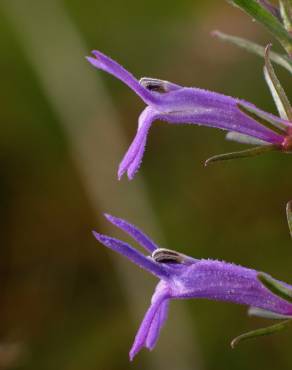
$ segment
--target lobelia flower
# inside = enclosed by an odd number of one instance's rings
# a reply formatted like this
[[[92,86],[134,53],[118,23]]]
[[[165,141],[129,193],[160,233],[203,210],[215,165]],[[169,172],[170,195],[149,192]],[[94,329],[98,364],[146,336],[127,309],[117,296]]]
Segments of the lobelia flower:
[[[131,360],[144,347],[152,350],[157,342],[160,331],[167,317],[169,301],[173,299],[203,298],[211,300],[226,301],[251,306],[250,313],[254,315],[270,318],[285,318],[289,320],[268,328],[268,334],[285,326],[292,317],[292,286],[273,279],[268,275],[237,265],[216,260],[205,259],[195,259],[172,250],[160,248],[148,237],[137,228],[126,221],[109,215],[104,215],[110,222],[127,233],[151,254],[146,256],[123,241],[94,232],[95,238],[102,244],[126,257],[132,262],[160,279],[151,300],[151,304],[140,326],[129,354]],[[256,332],[245,334],[234,341],[233,345],[241,339],[263,334],[263,328],[260,333]]]
[[[257,155],[267,151],[274,150],[289,152],[292,148],[292,113],[290,105],[283,89],[279,93],[279,84],[269,60],[269,45],[266,52],[265,75],[281,117],[274,116],[259,109],[251,103],[225,95],[197,88],[183,87],[167,81],[149,78],[143,78],[139,81],[119,64],[98,51],[92,51],[94,57],[87,57],[88,61],[95,67],[110,73],[130,87],[147,105],[146,109],[140,114],[137,132],[133,141],[119,166],[118,175],[119,180],[126,171],[128,178],[132,180],[141,163],[145,148],[147,136],[152,123],[156,120],[165,121],[172,124],[194,124],[218,128],[229,131],[226,138],[247,144],[256,144],[255,148],[213,157],[208,160],[206,164],[212,161]]]

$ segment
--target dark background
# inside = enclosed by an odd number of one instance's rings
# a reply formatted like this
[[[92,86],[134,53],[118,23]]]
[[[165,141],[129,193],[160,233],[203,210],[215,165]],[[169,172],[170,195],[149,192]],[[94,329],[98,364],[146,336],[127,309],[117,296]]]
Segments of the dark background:
[[[292,242],[289,237],[285,216],[285,204],[292,196],[291,155],[269,154],[249,160],[239,160],[203,168],[203,161],[211,155],[239,149],[240,145],[224,141],[224,132],[193,126],[174,126],[156,122],[151,129],[142,166],[134,181],[116,179],[118,164],[135,134],[138,116],[143,107],[141,100],[116,79],[92,68],[83,58],[93,49],[99,49],[121,63],[137,76],[151,76],[190,86],[197,86],[246,99],[271,112],[276,111],[263,78],[261,59],[229,45],[221,43],[210,35],[211,30],[218,29],[266,44],[272,39],[269,34],[240,11],[221,1],[195,1],[73,0],[67,1],[3,0],[0,5],[1,88],[0,93],[0,170],[1,237],[0,260],[1,271],[0,308],[0,369],[72,370],[157,369],[243,370],[291,368],[291,331],[245,343],[231,351],[229,341],[239,333],[269,324],[264,320],[247,317],[245,307],[209,301],[172,302],[170,316],[156,348],[151,354],[144,351],[129,365],[128,352],[139,324],[148,306],[155,279],[99,245],[90,234],[92,229],[126,238],[103,220],[102,213],[108,212],[137,224],[163,246],[179,250],[198,258],[217,258],[265,271],[280,279],[291,281]],[[289,95],[288,73],[275,67]]]

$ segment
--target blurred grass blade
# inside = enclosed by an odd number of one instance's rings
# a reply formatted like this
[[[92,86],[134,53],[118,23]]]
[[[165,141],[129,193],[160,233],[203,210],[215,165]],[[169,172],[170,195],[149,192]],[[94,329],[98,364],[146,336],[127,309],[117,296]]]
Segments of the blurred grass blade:
[[[287,301],[292,303],[292,289],[290,289],[270,276],[264,273],[260,272],[257,276],[258,280],[269,290],[274,294],[279,297]]]
[[[264,153],[269,151],[278,150],[278,147],[277,147],[273,145],[268,145],[264,146],[261,146],[253,148],[240,151],[222,154],[216,155],[211,157],[205,161],[205,166],[207,166],[212,163],[220,161],[236,159],[241,158],[245,158],[257,156]]]
[[[265,60],[264,73],[266,81],[270,90],[278,111],[281,118],[292,122],[292,111],[290,103],[281,84],[278,79],[276,75],[272,65],[270,61],[270,52],[271,44],[268,44],[265,50]]]
[[[0,0],[1,15],[15,36],[15,40],[22,48],[24,55],[19,51],[19,59],[27,60],[30,70],[35,76],[35,84],[39,89],[54,113],[49,119],[53,119],[61,125],[68,148],[74,162],[68,161],[73,166],[82,187],[84,200],[97,215],[101,209],[110,210],[114,207],[117,213],[126,212],[128,217],[140,222],[159,239],[161,229],[156,221],[156,214],[153,209],[142,176],[129,187],[126,183],[117,185],[116,176],[110,167],[117,162],[127,145],[116,109],[98,74],[93,71],[84,59],[88,49],[85,35],[80,32],[69,9],[69,3],[64,1],[50,1],[28,0],[23,1]],[[112,360],[118,334],[122,331],[111,315],[103,320],[108,329],[104,337],[104,328],[95,329],[97,313],[88,306],[87,302],[81,302],[87,308],[81,312],[82,306],[78,307],[77,314],[84,313],[81,335],[67,317],[60,333],[53,328],[43,331],[40,337],[33,342],[27,337],[22,335],[22,324],[20,328],[20,338],[26,341],[28,346],[25,350],[25,360],[15,367],[29,370],[50,369],[112,369],[115,364]],[[199,370],[201,367],[193,327],[188,319],[188,315],[180,307],[175,319],[168,323],[171,331],[177,334],[172,338],[175,351],[169,351],[169,342],[160,342],[160,351],[155,351],[151,357],[151,370],[160,370],[162,366],[168,369]],[[114,259],[119,288],[129,308],[129,317],[143,311],[144,307],[141,297],[141,291],[151,293],[153,283],[130,270],[129,266],[118,259]],[[4,370],[2,361],[3,334],[0,345],[0,368]],[[65,299],[71,296],[72,290],[67,291],[68,285],[64,284]],[[79,320],[75,319],[74,325],[80,326]],[[71,342],[79,334],[76,344]],[[113,336],[113,343],[105,344]],[[16,324],[16,338],[19,336]],[[87,329],[89,322],[92,328]],[[75,333],[70,333],[71,328]],[[99,331],[98,336],[94,333]]]
[[[292,320],[287,320],[268,327],[255,330],[242,334],[232,340],[231,345],[232,349],[240,343],[245,340],[256,338],[260,336],[264,336],[273,334],[287,327],[287,326]]]
[[[289,229],[291,237],[292,237],[292,200],[291,200],[287,203],[286,208],[286,212],[288,224]]]
[[[279,20],[270,12],[266,8],[261,5],[255,0],[229,0],[233,5],[237,6],[243,10],[247,13],[254,19],[265,26],[278,40],[282,45],[289,55],[292,55],[292,37]]]
[[[224,42],[228,42],[250,52],[259,56],[264,57],[265,55],[265,47],[264,47],[246,39],[224,33],[217,30],[212,32],[212,35]],[[274,52],[270,52],[270,60],[276,63],[292,73],[292,62],[289,58],[284,55]]]
[[[278,314],[270,311],[255,307],[250,307],[248,310],[248,315],[250,316],[254,316],[269,319],[280,320],[287,319],[291,319],[291,316]]]
[[[279,1],[280,9],[280,13],[283,20],[283,23],[286,30],[291,33],[292,31],[292,1],[290,0],[281,0]]]
[[[245,134],[243,134],[236,132],[231,131],[226,134],[226,139],[232,141],[238,142],[239,143],[251,145],[263,146],[270,145],[268,143],[264,141],[250,136]]]
[[[259,110],[247,104],[237,103],[237,105],[240,111],[263,125],[268,128],[276,132],[281,135],[286,134],[287,126],[284,124],[273,118],[273,116],[268,114],[265,112]]]

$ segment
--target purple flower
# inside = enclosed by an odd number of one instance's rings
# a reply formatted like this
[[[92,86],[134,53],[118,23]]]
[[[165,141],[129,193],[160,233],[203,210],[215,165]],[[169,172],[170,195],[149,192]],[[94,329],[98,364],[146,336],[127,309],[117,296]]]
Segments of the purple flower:
[[[134,226],[127,222],[109,215],[104,215],[109,221],[127,233],[151,254],[146,256],[126,243],[117,239],[94,232],[96,239],[105,246],[121,254],[145,270],[151,273],[160,280],[152,297],[150,306],[140,326],[129,354],[131,361],[143,346],[152,351],[157,341],[160,331],[167,317],[169,301],[173,299],[203,298],[211,300],[226,301],[250,306],[255,314],[259,316],[283,318],[292,318],[292,304],[276,295],[266,288],[258,278],[258,274],[255,270],[216,260],[199,260],[168,249],[159,248],[153,241]],[[292,286],[275,280],[276,284],[291,292]]]
[[[128,178],[132,180],[141,163],[145,148],[148,133],[152,123],[156,120],[161,120],[173,124],[194,124],[218,128],[227,130],[229,139],[250,144],[255,144],[259,146],[251,155],[255,155],[267,150],[274,149],[288,151],[292,149],[292,123],[287,120],[262,111],[252,104],[242,100],[197,88],[184,87],[165,81],[149,78],[143,78],[139,81],[119,64],[98,51],[92,51],[94,57],[87,57],[88,61],[95,67],[113,75],[130,87],[147,105],[140,116],[136,136],[120,164],[118,174],[119,180],[126,171]],[[273,127],[266,127],[265,124]]]

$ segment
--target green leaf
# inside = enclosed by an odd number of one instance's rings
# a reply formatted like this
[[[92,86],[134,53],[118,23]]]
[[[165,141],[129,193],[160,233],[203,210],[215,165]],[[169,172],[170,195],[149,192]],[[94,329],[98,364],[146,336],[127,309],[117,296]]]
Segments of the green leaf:
[[[264,7],[259,4],[256,0],[229,0],[233,5],[237,6],[243,10],[247,13],[257,21],[262,24],[277,38],[289,55],[292,55],[292,37],[279,20]]]
[[[239,103],[237,103],[239,110],[243,113],[247,115],[251,118],[255,120],[266,127],[280,134],[281,135],[286,134],[287,128],[287,127],[284,123],[280,122],[271,115],[247,104]]]
[[[288,224],[289,229],[291,237],[292,237],[292,200],[288,202],[286,206],[286,212]]]
[[[253,148],[240,151],[228,153],[217,155],[211,157],[205,161],[205,166],[207,166],[212,163],[220,161],[235,159],[242,158],[252,157],[257,156],[266,152],[271,151],[278,150],[278,147],[273,145],[265,145],[267,146],[263,146],[255,147]]]
[[[273,4],[272,4],[270,0],[257,0],[257,1],[260,5],[266,9],[278,19],[281,21],[281,17],[279,9],[280,8]]]
[[[257,276],[258,280],[270,291],[277,296],[287,301],[292,303],[292,289],[289,288],[265,273],[259,272]]]
[[[292,109],[289,101],[282,86],[277,77],[274,70],[269,58],[271,45],[270,43],[266,48],[265,53],[265,62],[264,73],[266,81],[271,92],[273,98],[278,110],[279,114],[281,118],[292,122]]]
[[[239,143],[251,145],[264,146],[269,145],[268,143],[262,140],[252,137],[248,135],[236,132],[231,131],[226,134],[226,139],[232,141],[238,142]]]
[[[250,316],[254,316],[269,319],[281,320],[286,319],[291,319],[291,316],[287,315],[278,314],[270,311],[255,307],[250,307],[248,310],[248,315]]]
[[[226,34],[217,30],[212,32],[212,35],[219,38],[221,41],[230,43],[259,56],[264,57],[265,55],[265,47],[264,47],[246,39]],[[292,73],[292,62],[289,58],[284,55],[273,52],[270,52],[270,59],[275,63],[283,67],[291,73]]]
[[[264,336],[273,334],[287,327],[288,324],[292,322],[292,320],[288,320],[281,322],[268,327],[255,330],[242,334],[239,336],[233,339],[231,343],[231,347],[234,348],[241,342],[245,340],[256,338],[260,336]]]
[[[280,13],[283,20],[283,23],[285,28],[288,32],[292,32],[292,1],[290,0],[281,0],[279,1],[280,9]]]

